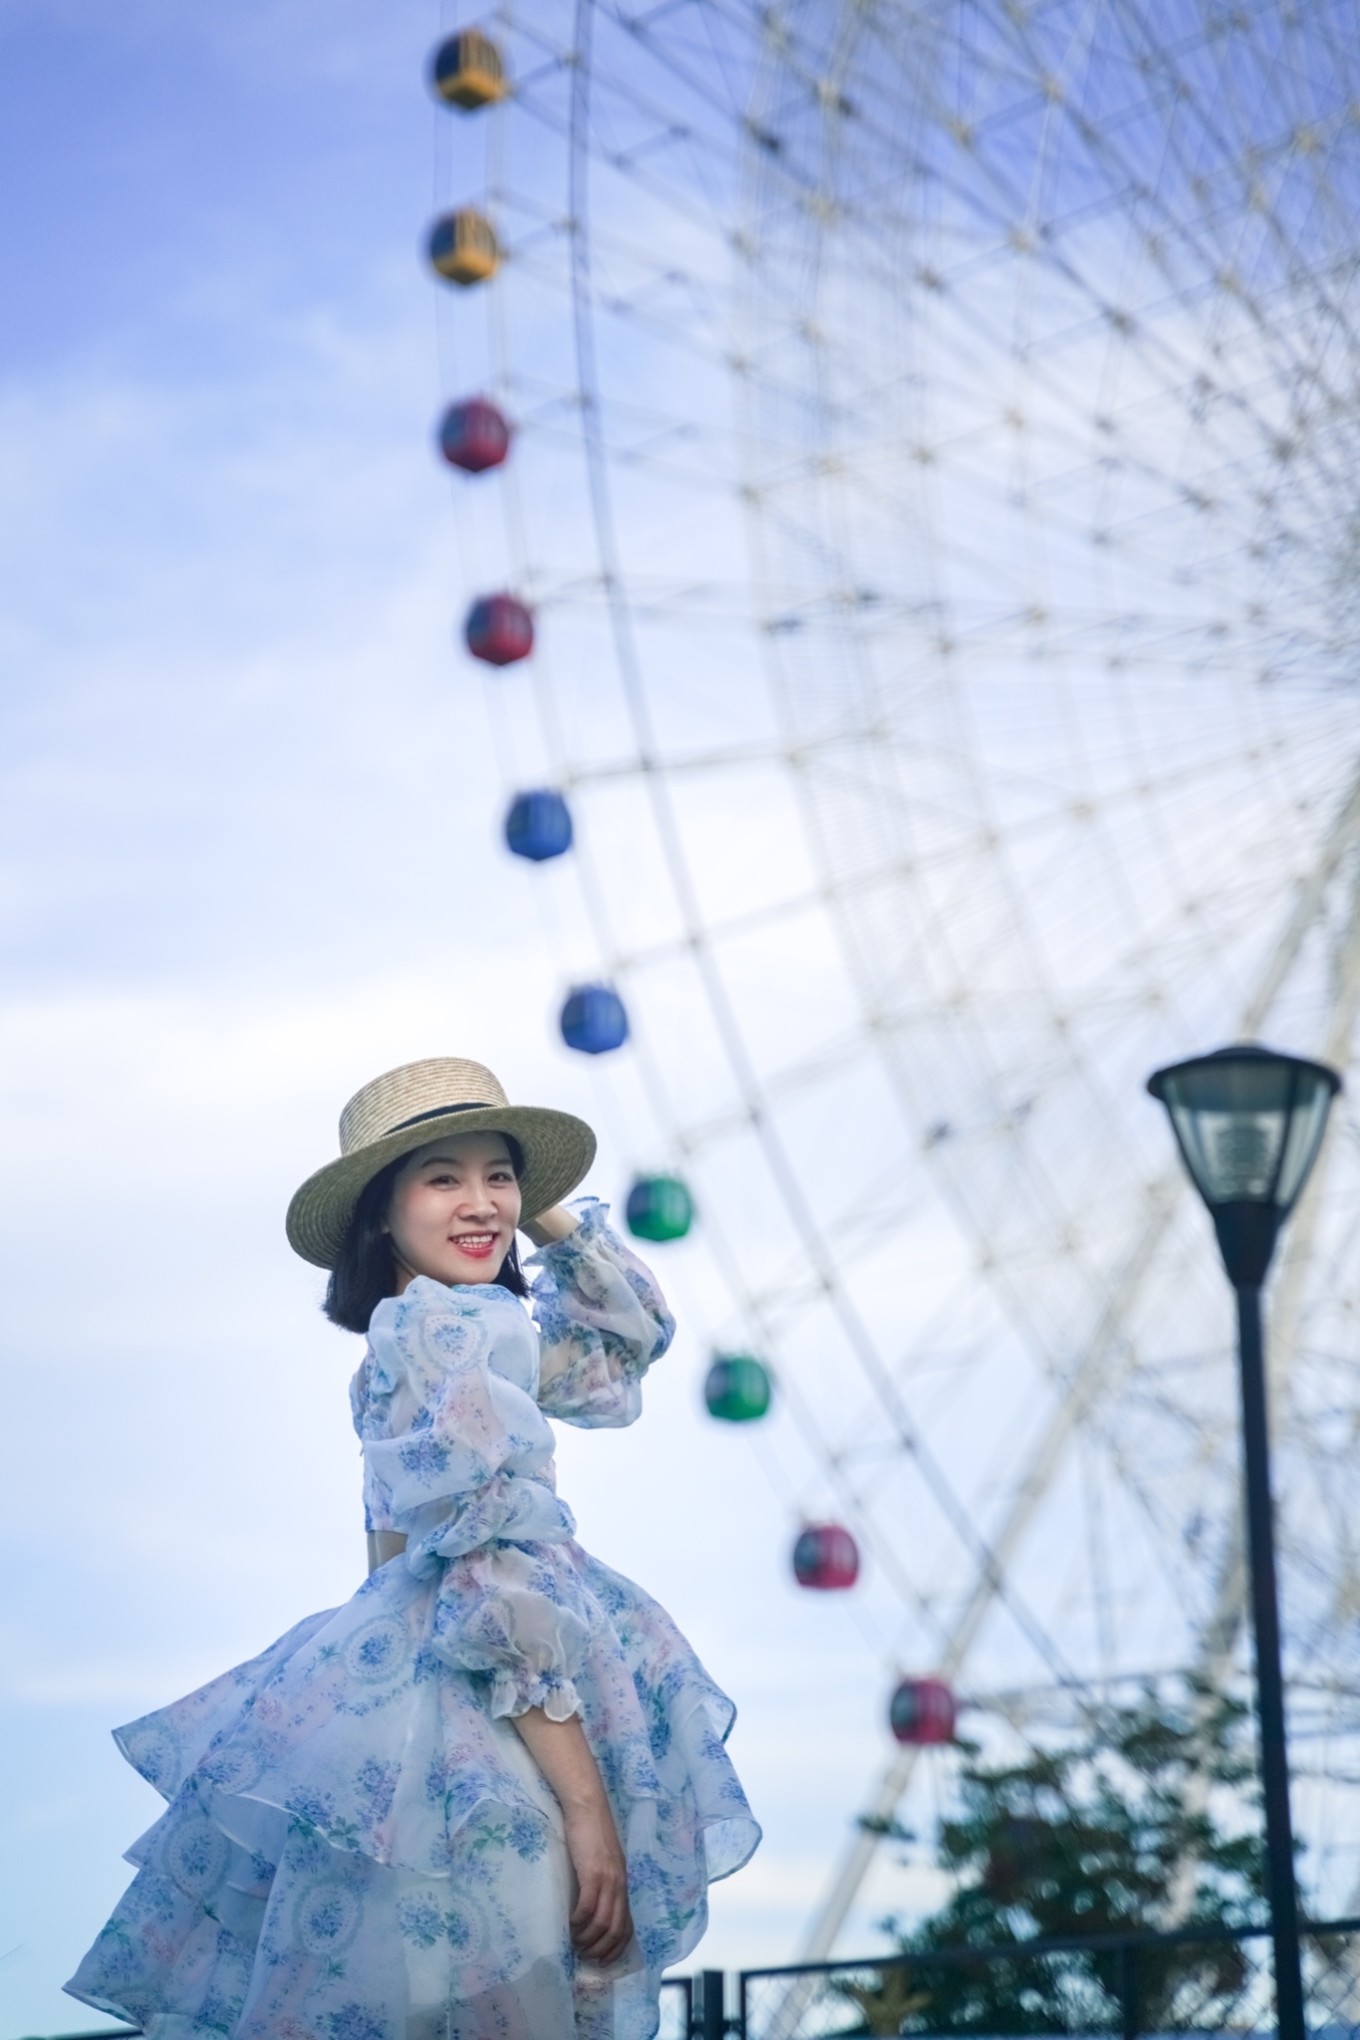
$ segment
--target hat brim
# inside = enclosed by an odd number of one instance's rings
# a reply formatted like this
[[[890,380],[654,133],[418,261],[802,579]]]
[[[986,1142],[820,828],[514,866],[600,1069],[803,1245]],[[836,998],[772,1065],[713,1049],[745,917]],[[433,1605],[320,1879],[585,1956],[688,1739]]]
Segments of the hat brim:
[[[286,1222],[288,1242],[302,1258],[321,1268],[333,1268],[362,1190],[389,1163],[447,1135],[498,1131],[516,1139],[524,1155],[520,1187],[524,1217],[532,1218],[559,1201],[581,1182],[594,1160],[597,1139],[589,1125],[571,1115],[546,1108],[487,1105],[442,1114],[394,1132],[324,1166],[305,1181],[290,1202]]]

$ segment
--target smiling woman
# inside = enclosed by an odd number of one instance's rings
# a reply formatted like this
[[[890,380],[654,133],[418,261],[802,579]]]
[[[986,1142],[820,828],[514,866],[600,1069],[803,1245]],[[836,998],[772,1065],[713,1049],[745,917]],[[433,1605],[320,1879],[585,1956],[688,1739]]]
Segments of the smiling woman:
[[[138,1875],[67,1989],[102,2011],[147,2025],[254,2040],[491,2040],[645,2040],[656,2031],[661,1971],[691,1950],[706,1924],[708,1883],[741,1867],[760,1837],[723,1746],[735,1712],[661,1608],[574,1543],[575,1520],[556,1492],[549,1414],[586,1427],[627,1425],[641,1413],[641,1377],[670,1344],[674,1324],[650,1275],[608,1227],[603,1205],[561,1208],[595,1153],[591,1129],[565,1113],[512,1105],[487,1069],[441,1058],[389,1072],[361,1090],[341,1115],[341,1156],[307,1180],[289,1206],[288,1236],[301,1255],[332,1270],[327,1314],[369,1338],[350,1396],[362,1448],[371,1575],[345,1606],[307,1617],[254,1660],[116,1734],[123,1752],[170,1806],[130,1854]],[[538,1252],[526,1311],[514,1237],[526,1211]],[[360,1289],[377,1292],[363,1319]]]
[[[504,1136],[493,1133],[440,1138],[402,1163],[392,1187],[386,1224],[398,1273],[397,1294],[420,1274],[449,1284],[481,1280],[494,1269],[499,1272],[514,1247],[515,1231],[521,1215],[520,1170]]]
[[[487,1267],[495,1264],[494,1249],[499,1239],[500,1259],[492,1280],[518,1297],[529,1291],[520,1265],[513,1221],[506,1236],[503,1225],[484,1250],[453,1256],[437,1256],[433,1263],[411,1258],[421,1250],[414,1238],[403,1247],[393,1229],[394,1198],[403,1207],[397,1222],[402,1240],[406,1239],[407,1208],[437,1222],[446,1211],[456,1210],[463,1149],[479,1152],[488,1143],[507,1166],[514,1186],[515,1221],[523,1204],[518,1185],[524,1169],[523,1148],[510,1134],[464,1135],[433,1141],[412,1156],[391,1161],[362,1190],[330,1275],[324,1307],[327,1316],[342,1329],[365,1333],[374,1309],[383,1296],[400,1292],[415,1273],[423,1273],[445,1281],[488,1279]],[[476,1274],[468,1274],[467,1262],[475,1264]]]

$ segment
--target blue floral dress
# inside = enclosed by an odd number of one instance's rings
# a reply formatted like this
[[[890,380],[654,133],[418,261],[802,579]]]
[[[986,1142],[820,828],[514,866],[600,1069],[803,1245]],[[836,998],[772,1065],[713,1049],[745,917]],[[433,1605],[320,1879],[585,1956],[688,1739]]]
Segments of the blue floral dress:
[[[351,1399],[362,1448],[368,1526],[406,1534],[406,1552],[378,1568],[345,1606],[308,1617],[252,1661],[116,1734],[125,1756],[170,1801],[167,1811],[127,1854],[138,1874],[66,1989],[100,2011],[132,2021],[164,2040],[642,2040],[656,2032],[659,1973],[692,1950],[706,1923],[706,1885],[742,1865],[760,1837],[723,1744],[735,1712],[657,1603],[575,1544],[572,1513],[555,1492],[550,1414],[587,1427],[630,1424],[640,1412],[642,1374],[668,1346],[674,1327],[654,1283],[589,1202],[578,1230],[533,1261],[533,1313],[496,1285],[444,1286],[423,1277],[377,1307]],[[608,1791],[627,1859],[635,1941],[607,1968],[576,1960],[569,1942],[570,1878],[558,1805],[510,1721],[532,1705],[558,1720],[579,1714]]]

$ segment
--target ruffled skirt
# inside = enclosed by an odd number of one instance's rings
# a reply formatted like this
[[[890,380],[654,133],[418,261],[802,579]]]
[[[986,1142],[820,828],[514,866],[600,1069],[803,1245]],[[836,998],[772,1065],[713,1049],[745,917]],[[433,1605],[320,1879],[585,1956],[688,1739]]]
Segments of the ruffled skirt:
[[[627,1857],[635,1941],[608,1969],[577,1961],[569,1943],[570,1876],[557,1804],[509,1720],[495,1716],[490,1679],[452,1668],[439,1651],[437,1586],[394,1558],[343,1607],[306,1618],[257,1658],[116,1734],[125,1756],[170,1802],[165,1814],[127,1854],[138,1874],[66,1990],[102,2012],[140,2024],[153,2040],[647,2040],[656,2030],[660,1972],[692,1951],[706,1924],[706,1886],[745,1863],[760,1838],[724,1746],[735,1712],[663,1610],[626,1579],[569,1545],[591,1628],[575,1685]]]

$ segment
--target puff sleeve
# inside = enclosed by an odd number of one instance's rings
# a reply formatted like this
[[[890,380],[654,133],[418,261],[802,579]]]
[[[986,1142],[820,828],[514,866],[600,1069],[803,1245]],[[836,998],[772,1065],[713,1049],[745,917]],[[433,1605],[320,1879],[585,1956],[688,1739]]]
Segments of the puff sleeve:
[[[453,1669],[487,1676],[491,1715],[513,1715],[537,1705],[559,1720],[580,1710],[573,1679],[589,1637],[590,1609],[563,1547],[576,1530],[570,1511],[555,1493],[552,1433],[533,1397],[533,1332],[521,1305],[508,1295],[496,1298],[418,1278],[399,1298],[385,1299],[373,1313],[366,1357],[353,1386],[354,1413],[363,1446],[365,1504],[368,1527],[403,1533],[409,1541],[402,1562],[418,1577],[438,1579],[429,1647]]]
[[[582,1427],[626,1426],[641,1413],[641,1381],[649,1366],[668,1349],[676,1327],[652,1275],[607,1225],[608,1208],[596,1199],[583,1199],[575,1208],[582,1214],[576,1231],[544,1248],[530,1260],[532,1309],[542,1337],[538,1400],[543,1411]]]

